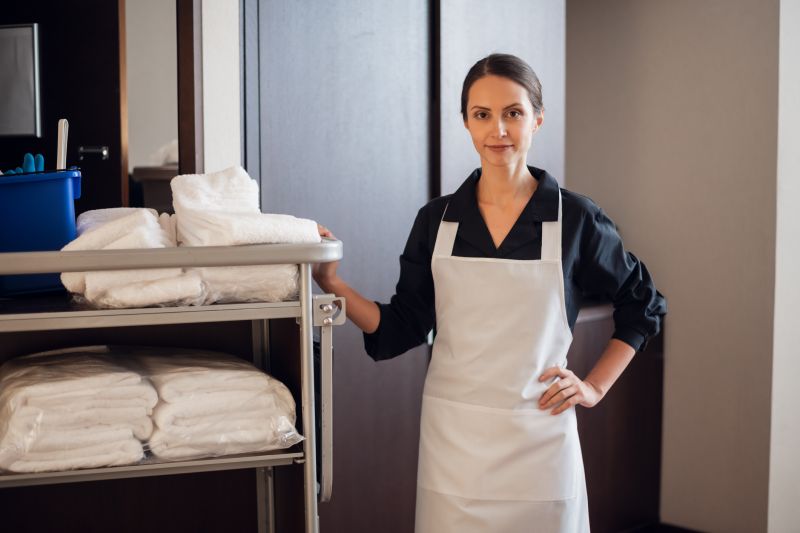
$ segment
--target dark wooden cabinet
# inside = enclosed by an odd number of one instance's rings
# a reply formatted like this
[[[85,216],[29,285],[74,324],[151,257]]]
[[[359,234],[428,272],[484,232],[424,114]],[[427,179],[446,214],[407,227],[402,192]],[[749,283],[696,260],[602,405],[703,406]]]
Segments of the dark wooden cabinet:
[[[663,341],[660,335],[650,340],[645,350],[637,354],[629,366],[603,400],[592,409],[578,407],[578,422],[586,473],[592,533],[606,533],[626,531],[639,526],[659,523],[659,515],[663,366]],[[569,367],[579,376],[585,376],[597,360],[613,332],[612,306],[608,305],[592,305],[582,309],[574,330],[574,340],[568,356]]]

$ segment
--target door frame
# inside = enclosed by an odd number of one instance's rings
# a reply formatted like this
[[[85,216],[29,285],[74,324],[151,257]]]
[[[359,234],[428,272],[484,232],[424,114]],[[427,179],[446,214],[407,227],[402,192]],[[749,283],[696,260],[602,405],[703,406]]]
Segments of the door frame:
[[[192,174],[204,172],[203,129],[202,37],[202,0],[176,0],[177,50],[177,83],[179,166],[179,174]]]

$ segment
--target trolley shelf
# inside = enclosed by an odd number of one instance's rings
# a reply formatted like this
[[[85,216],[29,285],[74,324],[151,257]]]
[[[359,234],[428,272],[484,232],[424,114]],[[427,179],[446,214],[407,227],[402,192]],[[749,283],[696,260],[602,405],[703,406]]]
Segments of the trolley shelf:
[[[183,474],[227,470],[270,467],[290,464],[304,457],[302,451],[279,450],[274,452],[220,457],[188,461],[157,463],[145,463],[136,465],[53,472],[17,474],[0,474],[0,488],[80,482],[137,477]]]
[[[0,300],[0,332],[15,332],[155,325],[235,321],[301,317],[301,302],[253,303],[219,304],[203,306],[120,309],[87,309],[61,302],[63,310],[54,310],[60,307],[42,307],[37,311],[36,306],[22,300]]]

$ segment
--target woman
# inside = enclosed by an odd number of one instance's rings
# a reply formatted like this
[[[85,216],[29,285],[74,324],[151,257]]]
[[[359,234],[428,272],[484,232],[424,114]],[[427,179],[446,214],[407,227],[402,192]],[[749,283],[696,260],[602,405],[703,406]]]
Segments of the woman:
[[[644,265],[625,249],[612,221],[589,199],[563,189],[546,171],[525,165],[532,139],[544,121],[540,82],[527,63],[511,55],[493,54],[477,62],[468,73],[462,88],[461,113],[482,163],[454,194],[435,199],[420,209],[401,259],[401,276],[390,304],[377,304],[364,298],[337,276],[335,263],[317,265],[313,275],[322,289],[347,298],[347,316],[365,332],[366,351],[375,359],[391,358],[423,342],[435,323],[436,335],[424,389],[419,454],[416,529],[418,533],[470,532],[515,533],[526,531],[572,533],[589,531],[587,496],[574,405],[596,406],[647,339],[658,332],[666,306]],[[614,303],[615,332],[593,369],[583,380],[566,368],[566,357],[582,295],[606,298]],[[333,237],[330,231],[320,226],[320,234]]]

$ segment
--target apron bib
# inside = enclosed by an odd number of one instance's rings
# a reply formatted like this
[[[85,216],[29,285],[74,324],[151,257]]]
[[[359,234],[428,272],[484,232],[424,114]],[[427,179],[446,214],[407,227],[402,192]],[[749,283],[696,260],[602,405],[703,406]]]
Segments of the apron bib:
[[[566,355],[572,340],[566,314],[561,256],[561,195],[557,221],[542,223],[542,259],[529,261],[451,256],[458,223],[441,221],[432,258],[437,327],[432,358],[425,382],[421,419],[416,520],[416,533],[581,533],[589,531],[586,489],[574,408],[555,416],[537,406],[540,396],[553,382],[539,383],[538,378],[549,366],[566,366]]]

